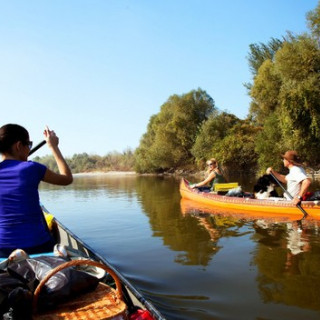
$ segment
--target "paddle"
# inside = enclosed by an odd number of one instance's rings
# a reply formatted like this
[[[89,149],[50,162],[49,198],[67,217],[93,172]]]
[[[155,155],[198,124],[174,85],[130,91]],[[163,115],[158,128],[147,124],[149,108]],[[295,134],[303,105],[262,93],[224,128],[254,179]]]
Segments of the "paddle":
[[[45,140],[41,141],[40,143],[30,150],[29,155],[30,156],[32,154],[44,145],[46,142]]]
[[[278,184],[281,188],[287,195],[291,200],[293,199],[292,195],[286,190],[280,182],[271,171],[270,174]],[[302,219],[304,219],[308,214],[301,206],[300,204],[295,205],[300,209],[303,214],[304,215]]]

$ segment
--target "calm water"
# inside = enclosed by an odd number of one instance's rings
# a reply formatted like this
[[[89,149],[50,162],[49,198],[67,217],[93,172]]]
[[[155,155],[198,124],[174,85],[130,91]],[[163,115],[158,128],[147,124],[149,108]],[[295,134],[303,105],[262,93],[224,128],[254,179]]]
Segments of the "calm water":
[[[41,185],[40,197],[43,203],[58,219],[120,270],[147,298],[151,300],[167,319],[269,319],[302,319],[320,319],[320,243],[319,239],[320,223],[308,219],[300,225],[293,221],[281,219],[277,222],[222,213],[210,214],[193,206],[187,202],[181,201],[179,193],[179,180],[172,178],[126,176],[105,176],[78,176],[72,185],[64,188]]]

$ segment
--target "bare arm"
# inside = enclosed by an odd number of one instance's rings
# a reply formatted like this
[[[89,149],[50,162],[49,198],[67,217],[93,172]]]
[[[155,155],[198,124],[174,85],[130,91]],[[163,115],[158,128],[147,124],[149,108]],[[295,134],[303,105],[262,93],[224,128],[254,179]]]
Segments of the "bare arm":
[[[270,166],[266,171],[267,174],[271,174],[271,173],[281,182],[286,184],[287,182],[285,178],[285,175],[280,174],[272,169]]]
[[[56,173],[51,170],[47,168],[43,180],[45,182],[57,185],[68,185],[72,183],[73,179],[71,171],[64,158],[58,146],[59,142],[59,138],[56,136],[55,132],[50,130],[47,126],[44,132],[45,139],[49,148],[50,148],[59,169],[59,173]]]
[[[214,172],[211,172],[206,179],[201,182],[198,183],[193,186],[195,187],[199,187],[207,185],[210,181],[214,179],[216,175],[215,174]]]
[[[303,180],[301,184],[301,189],[299,195],[302,196],[306,193],[308,189],[311,184],[311,180],[312,179],[308,178],[304,180]]]
[[[303,196],[307,191],[309,187],[311,184],[311,179],[309,178],[307,178],[301,182],[301,188],[299,194],[299,196],[303,197]],[[294,204],[296,205],[300,203],[301,201],[301,200],[295,197],[293,200]]]

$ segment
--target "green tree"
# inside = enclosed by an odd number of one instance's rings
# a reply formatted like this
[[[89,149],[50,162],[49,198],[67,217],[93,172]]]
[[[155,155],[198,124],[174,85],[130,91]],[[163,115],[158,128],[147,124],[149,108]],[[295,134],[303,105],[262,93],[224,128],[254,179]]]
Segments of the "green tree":
[[[275,67],[277,69],[282,81],[279,98],[280,103],[279,110],[280,126],[284,141],[283,146],[287,149],[295,149],[305,155],[305,159],[312,165],[316,164],[320,162],[320,155],[318,151],[318,147],[320,142],[320,51],[316,42],[308,36],[303,36],[294,41],[286,43],[276,54]]]
[[[259,68],[250,91],[252,102],[250,111],[251,117],[258,126],[265,126],[260,135],[261,139],[257,141],[257,149],[259,153],[259,165],[265,165],[281,147],[281,153],[287,149],[296,149],[312,165],[318,164],[320,160],[320,155],[317,149],[320,141],[320,54],[319,47],[316,41],[307,35],[288,38],[277,51],[272,59],[265,60]],[[267,139],[266,134],[274,134],[274,139]],[[270,124],[271,118],[275,128],[271,131]]]
[[[307,13],[307,22],[312,34],[318,42],[319,45],[320,43],[320,2],[319,0],[317,7],[313,10]]]
[[[255,150],[255,137],[260,130],[261,129],[251,125],[248,121],[243,120],[233,126],[228,132],[227,136],[214,145],[213,149],[213,153],[218,160],[223,166],[225,171],[229,174],[236,172],[242,172],[255,171],[257,167],[258,156]]]
[[[151,117],[146,133],[144,134],[136,151],[136,169],[140,172],[152,171],[157,172],[180,167],[194,162],[191,150],[202,124],[215,109],[213,100],[205,91],[198,89],[182,95],[173,95],[162,105],[159,113]]]
[[[278,50],[282,47],[283,41],[275,38],[271,38],[271,40],[266,44],[262,43],[256,44],[250,44],[249,47],[250,51],[248,57],[247,57],[249,64],[249,68],[253,76],[257,74],[260,67],[266,60],[270,60],[272,61],[275,54]]]
[[[261,126],[261,131],[258,132],[255,139],[255,150],[257,155],[259,155],[258,160],[258,167],[260,170],[260,174],[263,174],[268,167],[272,166],[274,169],[279,170],[283,169],[282,162],[280,155],[283,151],[282,143],[283,139],[281,134],[279,117],[276,113],[271,113],[265,120],[263,128]]]
[[[215,145],[217,144],[228,135],[228,131],[237,123],[241,121],[235,115],[224,112],[218,112],[216,111],[209,116],[208,120],[204,122],[202,126],[194,144],[191,151],[197,162],[200,166],[208,159],[214,156],[213,150]]]
[[[253,99],[253,103],[251,104],[249,112],[252,118],[258,125],[262,125],[265,119],[277,109],[279,102],[279,93],[281,86],[281,80],[275,69],[274,64],[269,58],[262,63],[256,76],[255,77],[253,86],[252,86],[250,94]]]
[[[53,171],[56,172],[58,172],[58,168],[55,160],[53,156],[51,155],[47,155],[41,158],[37,156],[32,160],[43,164]]]
[[[136,150],[134,155],[135,159],[135,169],[136,171],[141,173],[151,171],[149,172],[153,172],[157,170],[157,168],[153,162],[153,160],[149,150],[153,144],[154,140],[155,142],[155,137],[156,133],[155,133],[157,125],[156,123],[157,119],[157,115],[153,115],[150,119],[147,128],[147,132],[143,134],[142,138],[141,138],[139,146]]]

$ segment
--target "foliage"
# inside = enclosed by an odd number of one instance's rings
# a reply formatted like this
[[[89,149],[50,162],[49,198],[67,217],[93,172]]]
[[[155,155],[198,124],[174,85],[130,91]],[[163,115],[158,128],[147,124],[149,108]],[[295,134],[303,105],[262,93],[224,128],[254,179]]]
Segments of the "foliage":
[[[116,152],[109,153],[105,156],[93,155],[89,155],[86,153],[76,154],[71,157],[73,158],[66,158],[66,160],[71,169],[72,173],[86,172],[103,171],[132,171],[134,166],[134,152],[130,149],[128,149],[122,153]],[[57,166],[53,156],[46,156],[44,157],[35,157],[33,160],[41,163],[45,165],[53,171],[58,172]]]
[[[283,151],[282,144],[282,138],[279,121],[279,116],[272,112],[266,119],[263,127],[261,127],[255,139],[255,151],[258,156],[258,166],[260,169],[260,174],[263,174],[266,168],[271,166],[277,170],[282,170],[282,161],[280,155]]]
[[[237,123],[229,130],[227,135],[222,139],[217,142],[214,146],[212,151],[215,156],[223,166],[225,171],[228,171],[229,173],[237,171],[243,172],[247,172],[256,169],[256,167],[258,156],[255,150],[255,138],[260,129],[251,125],[248,121],[241,120]]]
[[[229,130],[236,124],[241,121],[235,115],[224,112],[220,112],[220,113],[216,111],[209,116],[208,120],[203,123],[195,142],[191,150],[192,154],[195,158],[197,163],[201,166],[206,160],[214,156],[213,150],[216,149],[215,146],[217,144],[229,134]]]
[[[202,124],[215,109],[214,101],[205,91],[198,89],[182,95],[172,95],[161,107],[160,112],[156,115],[152,116],[148,125],[147,131],[143,136],[137,149],[135,154],[136,164],[136,170],[139,172],[159,172],[171,169],[175,169],[181,166],[187,165],[193,162],[193,158],[191,153],[191,149],[195,141]]]
[[[274,69],[274,63],[269,59],[263,62],[255,78],[254,83],[251,89],[251,97],[253,98],[253,102],[250,107],[250,111],[252,119],[256,122],[257,125],[262,125],[264,121],[269,114],[274,112],[277,108],[279,103],[279,92],[281,85],[281,80],[279,76]]]
[[[320,45],[320,2],[319,2],[316,8],[313,10],[307,13],[307,19],[308,25],[310,29],[312,34],[318,42]]]
[[[275,54],[273,61],[267,60],[261,65],[255,78],[250,93],[255,105],[255,120],[258,125],[265,125],[265,128],[261,134],[262,138],[257,140],[257,146],[256,150],[259,151],[259,161],[260,166],[265,165],[272,159],[273,152],[269,150],[279,151],[281,145],[282,152],[288,149],[295,149],[301,154],[305,155],[305,160],[311,165],[316,165],[320,162],[320,157],[317,147],[320,141],[320,51],[315,40],[306,35],[303,35],[284,42],[282,46]],[[272,137],[278,142],[272,147],[272,139],[267,139],[266,133],[273,134]],[[277,129],[270,130],[270,123],[267,122],[272,118]]]
[[[275,54],[282,45],[283,41],[280,40],[275,38],[271,38],[271,40],[266,44],[262,43],[256,44],[250,44],[249,46],[250,52],[248,57],[247,57],[249,65],[250,70],[254,76],[257,74],[260,67],[266,60],[270,60],[272,61]]]

